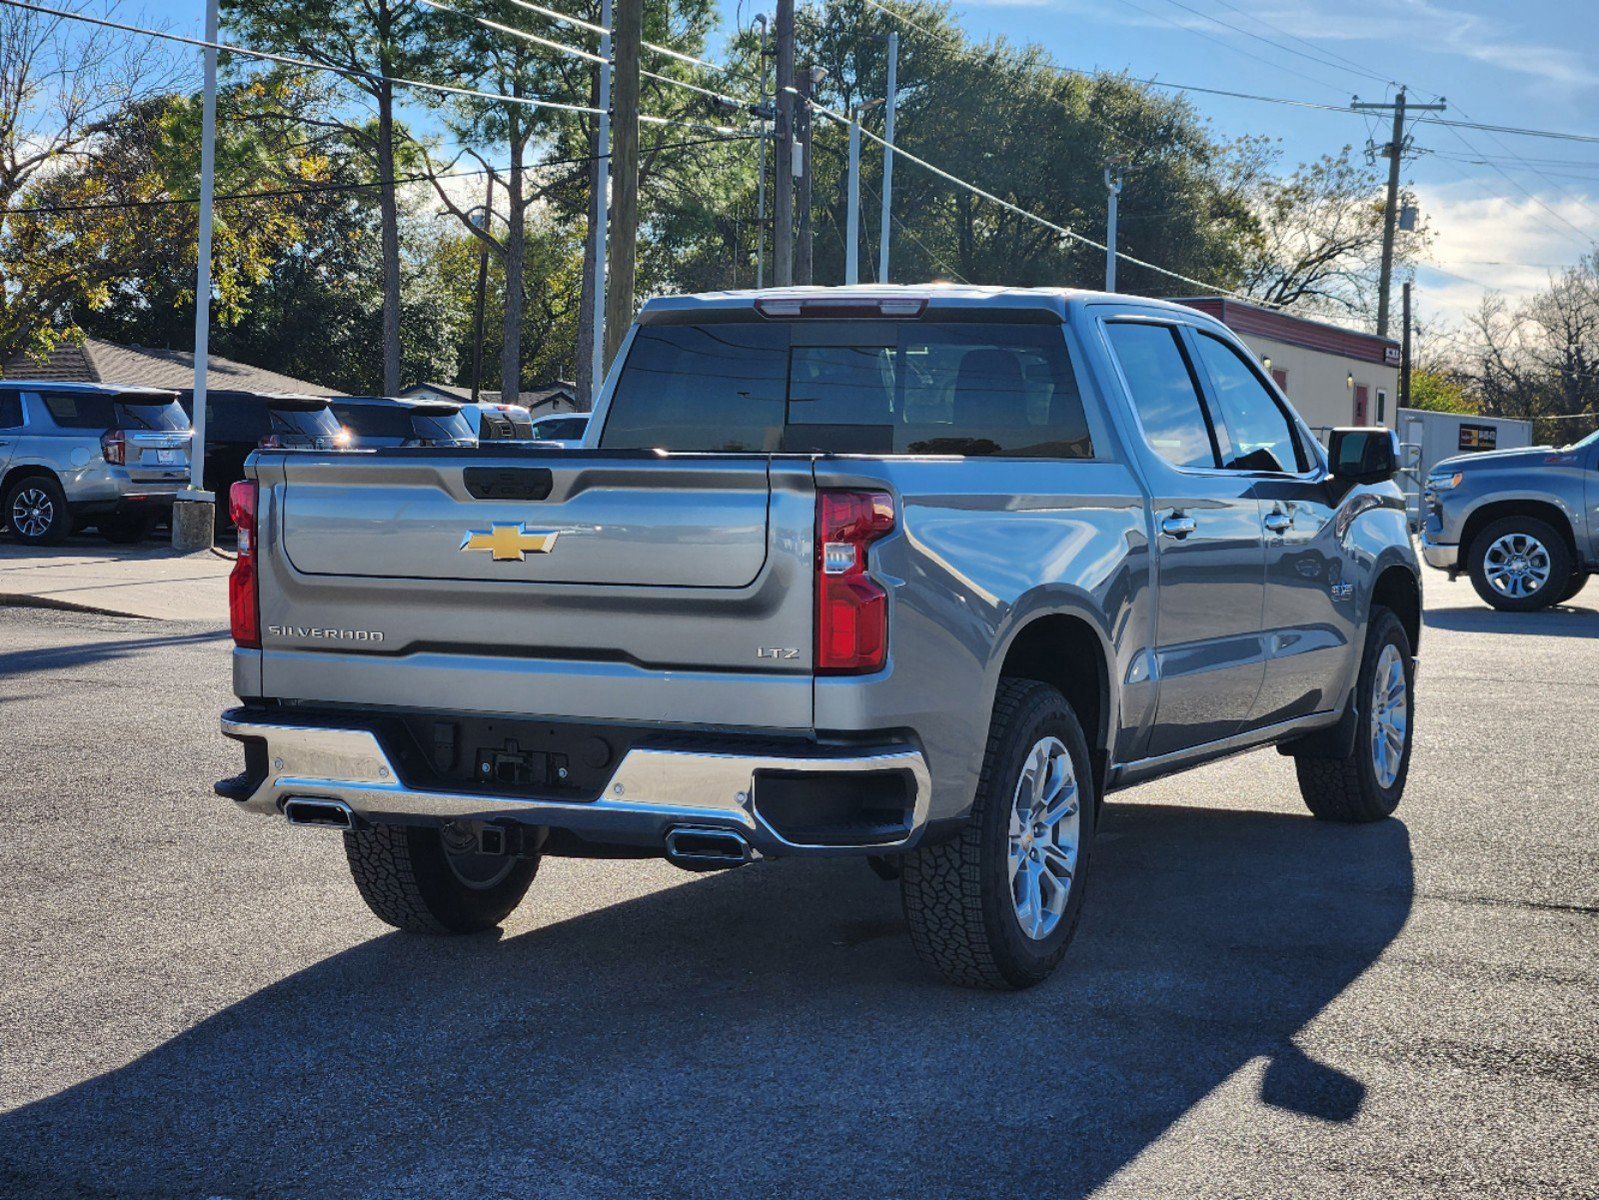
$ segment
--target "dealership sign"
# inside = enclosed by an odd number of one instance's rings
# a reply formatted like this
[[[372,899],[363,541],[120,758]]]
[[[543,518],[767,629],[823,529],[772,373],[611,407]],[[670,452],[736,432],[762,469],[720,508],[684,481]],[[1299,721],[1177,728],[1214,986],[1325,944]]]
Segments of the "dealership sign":
[[[1463,423],[1459,426],[1458,449],[1462,451],[1478,451],[1491,450],[1497,448],[1497,426]]]

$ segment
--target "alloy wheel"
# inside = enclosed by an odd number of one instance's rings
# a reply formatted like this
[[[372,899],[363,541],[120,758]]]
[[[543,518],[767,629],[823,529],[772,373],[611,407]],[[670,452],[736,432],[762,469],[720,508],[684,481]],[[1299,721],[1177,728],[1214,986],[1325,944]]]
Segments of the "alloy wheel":
[[[26,487],[16,494],[10,515],[10,524],[15,531],[26,538],[41,538],[48,532],[55,519],[54,503],[49,495],[38,487]]]
[[[1492,588],[1498,593],[1512,599],[1526,598],[1542,589],[1550,578],[1551,566],[1549,551],[1537,538],[1525,533],[1513,532],[1496,539],[1486,551],[1483,562],[1484,575]]]
[[[1374,772],[1378,783],[1384,789],[1392,788],[1399,775],[1404,759],[1408,718],[1408,690],[1402,655],[1395,645],[1389,644],[1383,647],[1374,675],[1372,689],[1370,742]]]
[[[1057,928],[1065,911],[1077,862],[1080,832],[1079,788],[1071,755],[1062,741],[1052,736],[1039,740],[1028,753],[1013,797],[1008,840],[1008,869],[1015,915],[1024,933],[1033,940],[1044,940]]]

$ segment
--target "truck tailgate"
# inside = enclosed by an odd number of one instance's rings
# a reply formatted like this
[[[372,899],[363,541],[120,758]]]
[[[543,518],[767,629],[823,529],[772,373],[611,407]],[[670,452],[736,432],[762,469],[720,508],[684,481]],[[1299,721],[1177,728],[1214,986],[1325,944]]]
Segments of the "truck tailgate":
[[[386,451],[371,454],[262,453],[253,466],[259,483],[263,694],[277,698],[590,719],[802,729],[810,726],[814,488],[809,461],[749,457],[510,451],[479,451]]]

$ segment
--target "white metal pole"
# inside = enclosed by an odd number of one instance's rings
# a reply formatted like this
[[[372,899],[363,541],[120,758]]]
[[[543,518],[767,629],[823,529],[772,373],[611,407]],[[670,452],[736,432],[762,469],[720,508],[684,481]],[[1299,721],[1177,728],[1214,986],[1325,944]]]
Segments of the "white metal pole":
[[[764,252],[766,237],[766,211],[767,123],[764,115],[760,120],[762,135],[759,141],[757,273],[757,288],[764,288]],[[753,19],[760,25],[759,50],[760,110],[764,113],[767,103],[766,78],[766,65],[768,38],[768,18],[763,12]]]
[[[193,440],[190,451],[190,488],[203,491],[205,452],[208,363],[209,312],[210,308],[218,50],[208,47],[204,51],[200,197],[199,201],[193,397]],[[205,40],[214,48],[219,38],[218,0],[206,0]]]
[[[1111,168],[1107,167],[1104,172],[1104,176],[1108,197],[1107,231],[1106,244],[1105,291],[1114,293],[1116,286],[1117,205],[1122,184],[1119,172],[1114,174]]]
[[[606,32],[601,35],[599,54],[605,61],[599,68],[598,106],[600,110],[596,150],[602,165],[592,199],[592,219],[596,233],[595,285],[593,290],[592,347],[590,404],[597,402],[605,375],[605,322],[610,163],[610,122],[612,54],[612,0],[602,0],[601,23]]]
[[[860,196],[860,114],[857,108],[852,110],[849,128],[845,285],[859,284]]]
[[[885,123],[882,182],[878,274],[878,283],[888,283],[891,233],[891,208],[895,131],[895,114],[897,99],[897,66],[898,32],[891,32],[888,36],[887,63],[887,81],[885,103]]]

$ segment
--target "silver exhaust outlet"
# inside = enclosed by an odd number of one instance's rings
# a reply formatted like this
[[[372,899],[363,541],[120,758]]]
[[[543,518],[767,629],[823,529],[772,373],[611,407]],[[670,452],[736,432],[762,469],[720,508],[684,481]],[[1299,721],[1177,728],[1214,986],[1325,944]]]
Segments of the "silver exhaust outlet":
[[[754,859],[754,851],[742,835],[732,830],[707,827],[677,826],[668,831],[665,840],[667,860],[686,870],[699,871],[714,870],[740,866]]]
[[[351,809],[341,801],[310,798],[290,798],[283,802],[282,811],[290,825],[331,828],[347,831],[354,829],[354,817]]]

